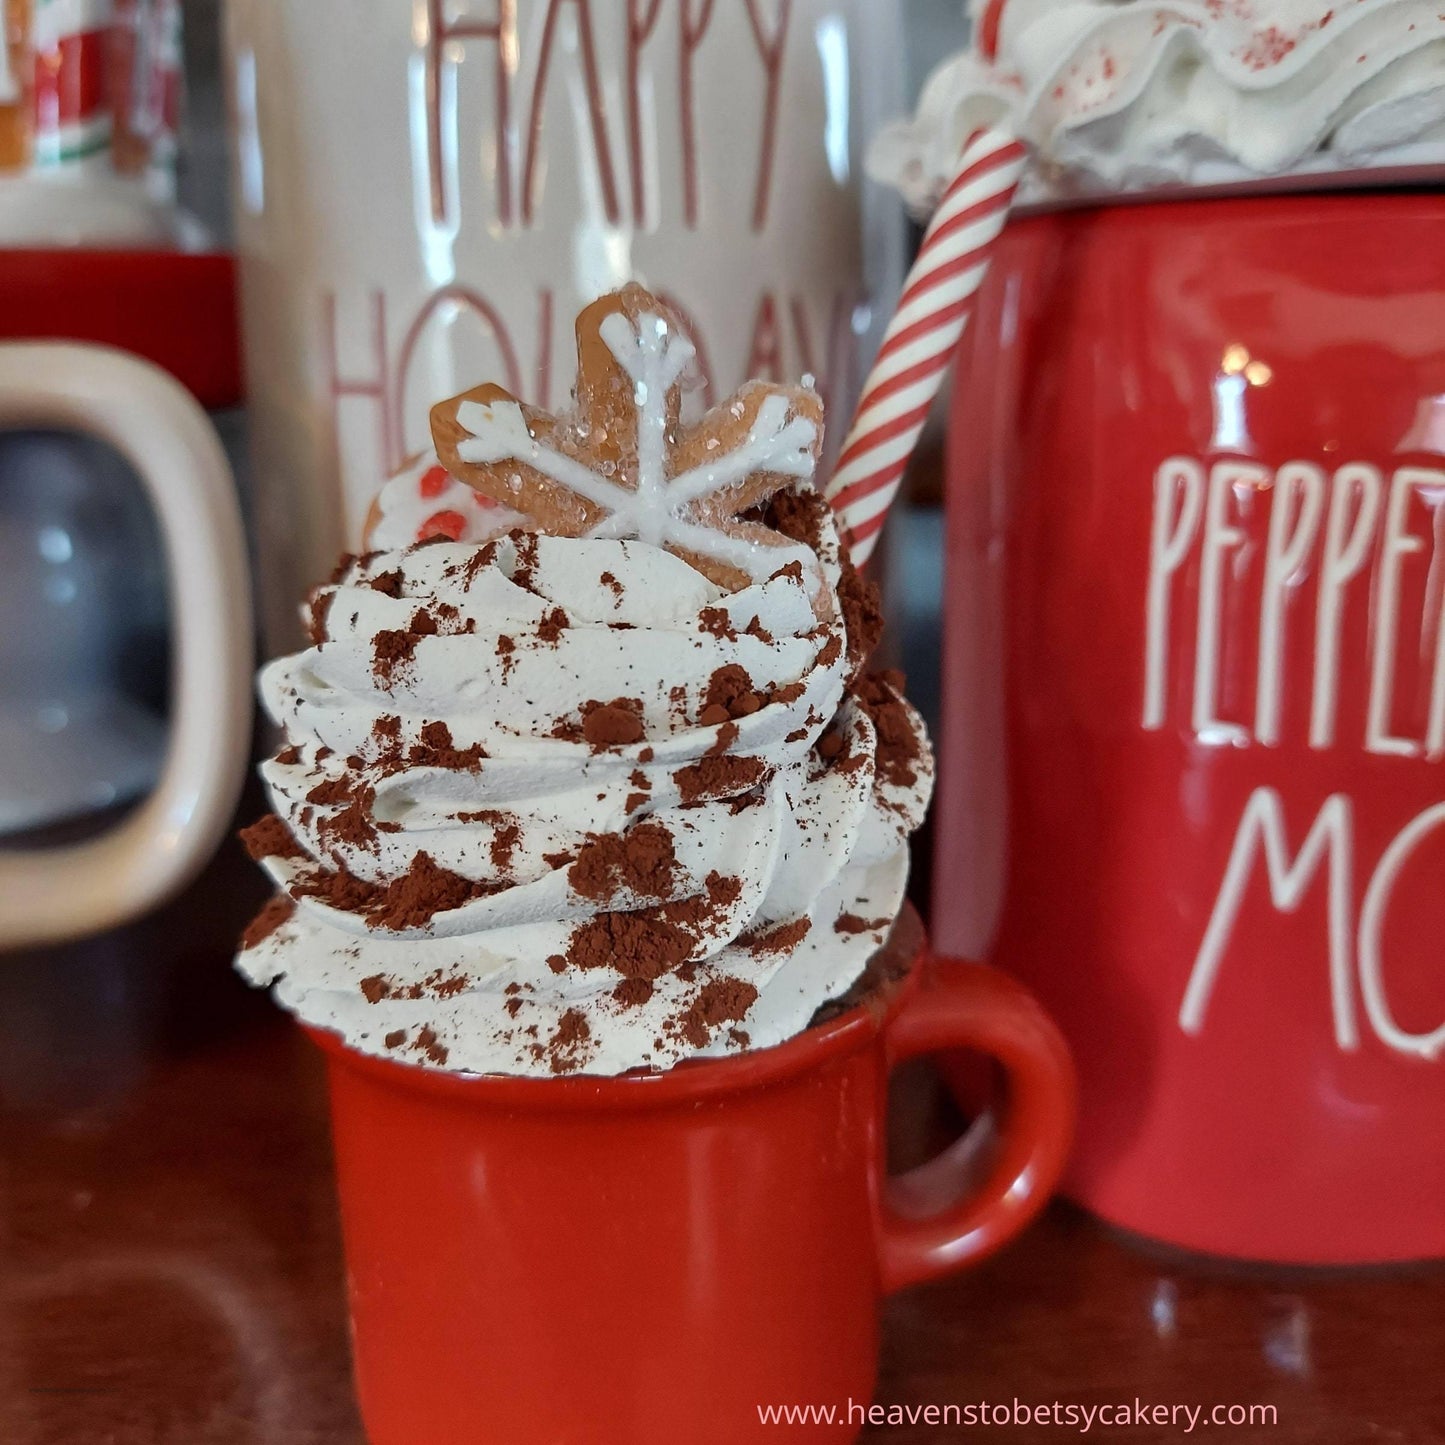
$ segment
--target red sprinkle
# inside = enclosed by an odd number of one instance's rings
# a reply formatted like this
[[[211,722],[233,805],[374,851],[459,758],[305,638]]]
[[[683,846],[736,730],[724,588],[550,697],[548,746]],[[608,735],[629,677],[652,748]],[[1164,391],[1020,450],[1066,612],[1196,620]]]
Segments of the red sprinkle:
[[[438,536],[445,536],[454,542],[460,539],[467,525],[466,518],[460,513],[454,510],[442,510],[426,519],[418,530],[417,539],[419,543]]]

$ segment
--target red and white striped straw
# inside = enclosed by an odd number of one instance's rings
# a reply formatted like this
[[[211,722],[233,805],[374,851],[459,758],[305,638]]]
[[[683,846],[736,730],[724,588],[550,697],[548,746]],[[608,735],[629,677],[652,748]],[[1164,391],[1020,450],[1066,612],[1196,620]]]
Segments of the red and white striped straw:
[[[1009,134],[993,129],[977,133],[965,147],[960,165],[931,224],[865,387],[855,420],[827,491],[855,563],[861,566],[871,554],[974,305],[1009,213],[1027,157],[1026,149]]]

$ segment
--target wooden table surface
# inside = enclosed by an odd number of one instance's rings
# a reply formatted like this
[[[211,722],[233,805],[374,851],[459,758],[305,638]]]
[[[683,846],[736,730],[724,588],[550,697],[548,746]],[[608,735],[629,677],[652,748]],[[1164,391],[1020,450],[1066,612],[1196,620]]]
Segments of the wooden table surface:
[[[84,945],[6,958],[0,972],[0,1445],[361,1445],[350,1391],[340,1252],[319,1059],[291,1026],[228,972],[229,943],[262,892],[259,879],[231,847],[209,875],[181,901],[148,922]],[[1435,1267],[1368,1277],[1263,1275],[1153,1257],[1060,1204],[1013,1249],[966,1277],[895,1298],[886,1308],[879,1405],[961,1405],[1274,1405],[1277,1425],[1210,1429],[1211,1436],[1281,1442],[1445,1442],[1445,1273]],[[964,1439],[1067,1440],[1078,1426],[960,1428],[919,1423],[870,1427],[863,1439],[905,1445]],[[918,1080],[899,1099],[903,1132],[918,1146],[934,1101]],[[1187,1438],[1182,1428],[1095,1426],[1089,1436],[1147,1442]]]

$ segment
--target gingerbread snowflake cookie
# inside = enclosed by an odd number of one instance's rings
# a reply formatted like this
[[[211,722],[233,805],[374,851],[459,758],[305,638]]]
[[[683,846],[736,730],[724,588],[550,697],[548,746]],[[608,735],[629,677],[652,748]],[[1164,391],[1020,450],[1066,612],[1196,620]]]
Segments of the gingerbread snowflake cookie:
[[[784,488],[813,479],[823,441],[823,404],[814,390],[752,382],[693,426],[682,423],[682,380],[696,353],[673,312],[635,284],[593,303],[577,320],[578,371],[575,413],[559,418],[522,404],[498,385],[485,385],[432,408],[432,429],[438,457],[449,472],[497,503],[533,518],[540,531],[562,536],[639,540],[668,549],[728,591],[764,580],[795,561],[802,564],[811,590],[822,584],[814,553],[746,515]]]

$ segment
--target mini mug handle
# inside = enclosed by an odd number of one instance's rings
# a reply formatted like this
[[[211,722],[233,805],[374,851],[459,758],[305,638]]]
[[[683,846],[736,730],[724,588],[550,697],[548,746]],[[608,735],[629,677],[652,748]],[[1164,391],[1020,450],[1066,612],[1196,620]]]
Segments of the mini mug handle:
[[[1077,1102],[1076,1076],[1068,1047],[1055,1025],[1029,991],[999,970],[977,963],[928,959],[921,984],[886,1027],[884,1041],[889,1070],[917,1057],[972,1049],[1000,1062],[1007,1077],[1007,1095],[997,1127],[996,1156],[981,1184],[969,1139],[961,1139],[931,1162],[885,1181],[879,1246],[882,1283],[888,1293],[957,1272],[989,1256],[1021,1232],[1046,1203],[1060,1179],[1072,1144]]]
[[[0,345],[0,428],[47,427],[90,434],[110,444],[135,468],[160,522],[175,640],[172,664],[174,711],[162,774],[151,796],[125,821],[98,838],[69,847],[0,853],[0,949],[61,942],[112,927],[144,913],[181,888],[208,861],[230,822],[250,758],[253,645],[249,568],[234,481],[215,429],[195,399],[167,373],[129,353],[85,343],[21,342]]]

